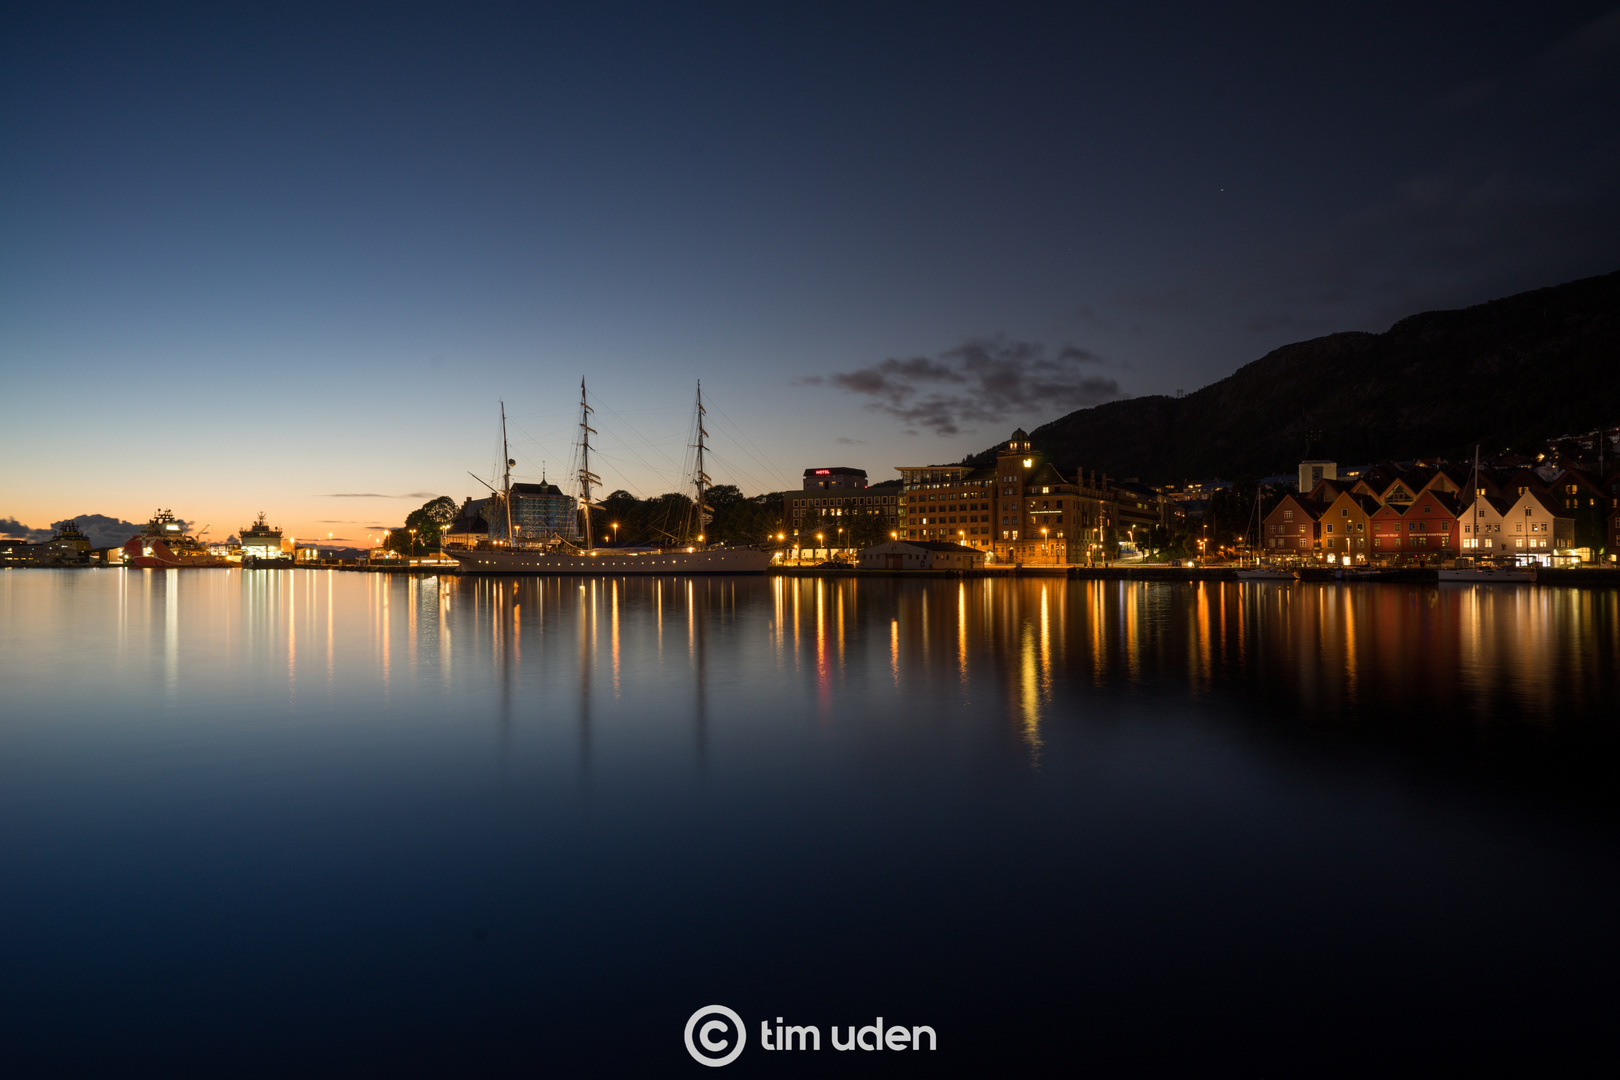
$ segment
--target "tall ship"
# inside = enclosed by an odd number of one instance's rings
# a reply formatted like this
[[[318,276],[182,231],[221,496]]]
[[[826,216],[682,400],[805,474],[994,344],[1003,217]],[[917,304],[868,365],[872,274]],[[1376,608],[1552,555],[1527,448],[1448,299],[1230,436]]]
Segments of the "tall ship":
[[[514,527],[512,508],[511,458],[507,448],[504,406],[502,412],[503,481],[500,489],[491,488],[493,497],[489,508],[504,531],[501,535],[444,548],[445,554],[455,558],[463,572],[498,574],[647,574],[763,574],[771,563],[773,553],[753,547],[709,546],[703,530],[712,516],[704,495],[713,482],[704,470],[705,432],[700,383],[697,390],[694,486],[696,498],[687,537],[661,546],[629,549],[595,547],[591,520],[593,488],[601,485],[601,478],[590,469],[592,408],[581,380],[579,459],[579,510],[584,520],[584,535],[580,543],[556,529],[526,536]]]
[[[185,533],[182,523],[176,520],[170,510],[162,509],[157,511],[138,536],[130,538],[124,546],[124,563],[129,566],[155,569],[224,567],[230,565],[227,558],[209,553],[205,545],[195,537]]]

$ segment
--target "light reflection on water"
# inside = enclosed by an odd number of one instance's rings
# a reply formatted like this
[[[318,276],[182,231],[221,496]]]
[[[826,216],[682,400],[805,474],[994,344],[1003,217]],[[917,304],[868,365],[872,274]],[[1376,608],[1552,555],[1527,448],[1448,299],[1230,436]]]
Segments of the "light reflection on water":
[[[548,699],[576,698],[583,717],[601,692],[604,703],[662,697],[703,710],[712,669],[723,669],[725,689],[791,712],[811,706],[824,727],[855,710],[875,717],[999,700],[1035,763],[1055,708],[1083,716],[1088,688],[1116,693],[1137,686],[1198,700],[1225,693],[1305,716],[1396,713],[1416,726],[1460,717],[1553,727],[1587,718],[1613,700],[1620,612],[1612,589],[1133,583],[1059,580],[919,582],[890,579],[467,579],[281,571],[276,572],[9,574],[0,580],[9,643],[14,723],[69,695],[93,711],[160,700],[175,709],[201,685],[227,692],[234,680],[292,703],[343,698],[392,704],[402,692],[417,706],[454,699],[457,713],[476,712],[493,694],[503,705],[542,686]],[[64,649],[94,661],[66,685],[26,677],[60,663]],[[681,663],[671,667],[666,638],[679,640]]]
[[[342,1054],[354,1032],[444,1065],[533,1059],[530,1036],[434,1042],[435,1024],[528,1033],[543,1015],[619,1046],[646,1075],[675,1069],[658,1026],[713,998],[744,1009],[908,1011],[949,1024],[964,1053],[1023,1016],[1082,1026],[1098,1053],[1147,1053],[1158,1025],[1218,1027],[1233,1061],[1278,1034],[1230,1011],[1257,1001],[1306,1041],[1380,1024],[1410,1045],[1424,1033],[1371,1007],[1417,1016],[1439,998],[1474,1019],[1611,1002],[1583,985],[1584,967],[1618,955],[1604,922],[1617,878],[1608,837],[1620,644],[1620,593],[1553,588],[806,578],[461,579],[303,571],[95,572],[0,573],[0,866],[0,1004],[44,1045],[78,1045],[73,1017],[118,1015],[136,1046],[260,1044],[266,1025],[305,1031],[342,1017],[319,1041]],[[214,993],[222,965],[243,974],[232,998]],[[132,997],[155,968],[167,973],[164,993]],[[794,950],[756,949],[755,935],[788,935]],[[1223,994],[1177,1004],[1202,979]],[[477,926],[502,946],[468,953]],[[393,1003],[374,1016],[352,1005],[376,996]],[[312,1051],[292,1038],[279,1063]]]

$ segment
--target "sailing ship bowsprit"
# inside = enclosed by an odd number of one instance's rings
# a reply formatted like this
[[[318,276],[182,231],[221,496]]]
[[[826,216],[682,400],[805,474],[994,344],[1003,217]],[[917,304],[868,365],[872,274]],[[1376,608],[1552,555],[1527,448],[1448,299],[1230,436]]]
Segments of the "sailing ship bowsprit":
[[[579,509],[585,524],[583,544],[575,544],[555,531],[534,539],[522,539],[514,529],[511,511],[512,485],[509,472],[513,463],[507,448],[503,419],[503,460],[507,463],[501,489],[493,492],[496,505],[491,508],[507,524],[504,537],[479,541],[464,547],[446,547],[444,552],[457,560],[463,572],[500,574],[763,574],[771,562],[771,552],[752,547],[709,546],[705,541],[705,527],[710,517],[705,495],[712,482],[704,470],[705,432],[700,383],[697,402],[696,467],[693,482],[696,488],[695,523],[690,539],[657,548],[630,550],[596,547],[590,518],[593,507],[592,492],[602,479],[590,469],[590,437],[597,433],[590,423],[593,411],[582,379],[580,409]]]

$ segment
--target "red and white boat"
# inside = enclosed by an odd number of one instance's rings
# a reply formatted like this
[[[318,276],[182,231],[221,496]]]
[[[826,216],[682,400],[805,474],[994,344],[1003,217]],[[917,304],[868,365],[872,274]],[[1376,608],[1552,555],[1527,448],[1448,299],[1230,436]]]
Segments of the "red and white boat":
[[[158,510],[139,535],[131,538],[124,546],[124,561],[127,566],[156,569],[222,567],[230,565],[226,557],[210,554],[200,541],[184,532],[183,525],[175,519],[170,510]]]

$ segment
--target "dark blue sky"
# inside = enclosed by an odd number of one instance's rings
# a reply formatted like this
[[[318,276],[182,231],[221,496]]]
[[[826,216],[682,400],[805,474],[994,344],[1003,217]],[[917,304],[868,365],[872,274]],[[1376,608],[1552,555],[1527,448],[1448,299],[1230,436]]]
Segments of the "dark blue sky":
[[[464,494],[494,459],[495,402],[507,400],[522,472],[565,470],[581,374],[608,408],[603,441],[609,481],[649,495],[675,486],[694,379],[742,437],[720,452],[729,479],[750,491],[789,484],[806,465],[889,466],[949,460],[1096,400],[1203,386],[1282,343],[1617,269],[1620,250],[1620,8],[1475,5],[1053,7],[597,5],[561,13],[518,6],[292,8],[8,6],[0,39],[0,345],[8,443],[1,517],[44,518],[91,511],[143,517],[160,503],[193,520],[269,509],[303,531],[362,537],[364,524],[396,522],[420,492]],[[102,467],[138,447],[140,469]],[[244,475],[237,452],[266,462]]]

